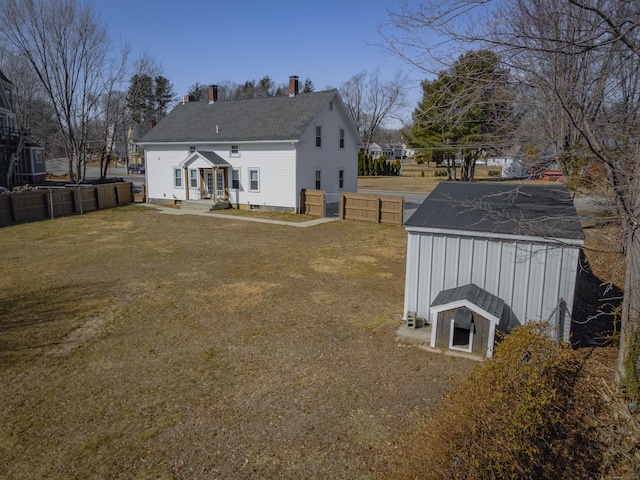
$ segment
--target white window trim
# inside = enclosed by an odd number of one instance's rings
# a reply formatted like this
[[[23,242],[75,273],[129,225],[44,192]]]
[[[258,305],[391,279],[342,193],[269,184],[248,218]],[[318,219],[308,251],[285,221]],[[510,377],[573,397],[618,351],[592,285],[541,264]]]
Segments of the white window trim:
[[[322,169],[320,168],[315,168],[314,171],[314,188],[318,190],[321,190],[322,186]],[[319,187],[318,183],[320,183]]]
[[[249,188],[249,192],[260,192],[260,182],[261,184],[260,177],[260,168],[248,168]],[[258,188],[257,189],[253,189],[252,187],[252,183],[251,172],[254,172],[252,171],[256,171],[258,176],[257,177]]]
[[[320,125],[315,125],[314,128],[314,144],[315,148],[322,148],[322,126]],[[320,135],[318,136],[318,127],[320,130]],[[318,145],[318,138],[320,139],[320,145]]]
[[[340,128],[339,131],[339,149],[344,149],[345,147],[345,130],[344,128]]]
[[[184,173],[183,168],[179,167],[173,167],[173,187],[176,189],[183,189],[185,184]],[[179,178],[180,179],[181,185],[177,186],[177,179]],[[176,174],[176,172],[179,172],[180,176],[178,177]]]
[[[240,146],[238,145],[231,145],[230,148],[229,152],[229,156],[232,158],[238,158],[241,156],[240,151]],[[237,151],[235,152],[233,151],[234,147],[236,147]]]
[[[340,190],[344,189],[345,171],[345,169],[341,167],[338,170],[338,187]],[[340,175],[342,171],[342,178],[340,178]],[[342,186],[340,183],[342,180]]]
[[[197,189],[198,187],[198,169],[189,169],[189,188],[192,189]],[[195,186],[191,184],[192,180],[195,180]],[[195,172],[195,177],[192,177],[192,172]]]
[[[231,172],[231,188],[235,190],[240,190],[241,188],[241,170],[238,168],[233,168]],[[233,187],[233,175],[234,171],[237,175],[237,179],[238,185],[237,187]]]
[[[449,349],[462,352],[471,353],[473,346],[473,338],[474,336],[473,329],[469,329],[469,348],[464,348],[458,347],[453,345],[454,334],[455,324],[455,320],[451,318],[450,323],[450,332]]]

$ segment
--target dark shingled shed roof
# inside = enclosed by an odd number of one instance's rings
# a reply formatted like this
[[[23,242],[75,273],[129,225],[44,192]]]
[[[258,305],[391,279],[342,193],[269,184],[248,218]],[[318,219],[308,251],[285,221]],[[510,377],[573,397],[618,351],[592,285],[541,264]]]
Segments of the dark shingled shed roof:
[[[462,300],[466,300],[488,313],[499,319],[501,318],[504,306],[504,301],[498,297],[472,283],[463,286],[441,291],[434,300],[430,307],[445,305]]]
[[[187,143],[208,142],[248,142],[252,141],[297,140],[314,119],[322,107],[338,93],[336,89],[318,92],[304,93],[291,97],[270,97],[240,100],[225,100],[212,103],[205,101],[197,101],[179,104],[138,142],[142,144],[173,142]]]
[[[407,221],[405,225],[410,231],[412,227],[435,229],[444,229],[538,237],[557,239],[584,240],[584,235],[568,188],[563,185],[523,185],[471,182],[441,182]]]

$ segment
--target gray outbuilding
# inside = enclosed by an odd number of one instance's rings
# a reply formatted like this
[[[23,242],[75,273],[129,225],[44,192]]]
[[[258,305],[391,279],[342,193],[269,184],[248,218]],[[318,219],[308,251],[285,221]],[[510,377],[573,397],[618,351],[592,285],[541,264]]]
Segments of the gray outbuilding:
[[[533,321],[547,321],[553,326],[549,334],[553,339],[568,342],[571,328],[570,313],[573,303],[580,249],[584,241],[584,235],[569,191],[565,185],[510,185],[495,183],[441,182],[405,224],[408,236],[404,310],[404,319],[417,318],[416,326],[423,324],[431,327],[430,347],[442,350],[455,350],[491,357],[496,330],[506,331],[511,327]]]

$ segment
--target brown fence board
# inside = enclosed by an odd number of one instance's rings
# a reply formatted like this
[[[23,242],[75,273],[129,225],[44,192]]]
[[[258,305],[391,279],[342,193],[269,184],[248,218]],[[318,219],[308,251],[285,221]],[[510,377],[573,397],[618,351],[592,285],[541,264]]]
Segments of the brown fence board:
[[[324,217],[325,215],[325,192],[322,190],[303,189],[301,195],[302,212],[301,213],[315,216]]]
[[[12,199],[10,195],[0,195],[0,226],[4,226],[9,225],[14,223],[15,221],[13,213],[13,208]]]
[[[26,223],[50,218],[50,214],[47,207],[47,200],[45,192],[26,192],[13,195],[12,199],[13,203],[14,218],[16,223]]]
[[[117,205],[125,205],[134,202],[133,185],[130,181],[125,183],[116,183]]]
[[[52,189],[51,193],[51,197],[53,202],[53,212],[54,217],[58,217],[67,215],[71,215],[75,213],[75,203],[73,193],[70,189]]]
[[[82,214],[98,209],[98,203],[96,191],[95,187],[78,187],[74,189],[76,205],[76,213]]]
[[[383,196],[371,194],[365,194],[346,192],[341,195],[339,215],[341,219],[379,223],[402,225],[403,218],[404,200],[403,196]]]
[[[42,190],[0,195],[0,227],[19,223],[23,223],[48,219],[66,215],[81,214],[93,211],[99,208],[108,208],[133,202],[133,185],[129,182],[122,182],[88,187],[48,188]]]
[[[116,184],[105,184],[103,185],[97,185],[95,186],[97,202],[97,208],[101,209],[106,208],[114,207],[118,205],[117,199]]]

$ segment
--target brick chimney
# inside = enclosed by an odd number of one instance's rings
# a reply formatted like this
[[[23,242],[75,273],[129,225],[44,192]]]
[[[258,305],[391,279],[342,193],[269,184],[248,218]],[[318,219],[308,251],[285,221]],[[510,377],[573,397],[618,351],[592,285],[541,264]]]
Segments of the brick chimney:
[[[186,103],[193,102],[195,99],[193,95],[184,95],[183,99],[183,103]]]
[[[298,76],[290,76],[289,79],[289,97],[293,97],[297,95],[299,92],[299,87]]]
[[[210,85],[208,91],[208,96],[209,104],[212,104],[218,101],[218,86],[216,85]]]

